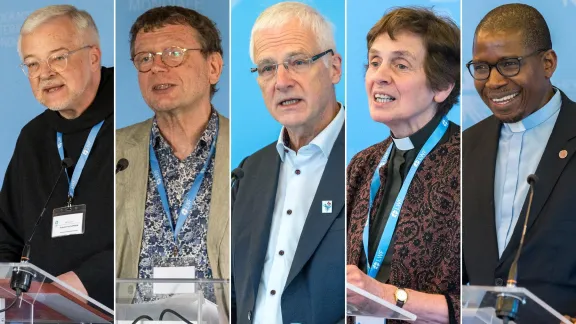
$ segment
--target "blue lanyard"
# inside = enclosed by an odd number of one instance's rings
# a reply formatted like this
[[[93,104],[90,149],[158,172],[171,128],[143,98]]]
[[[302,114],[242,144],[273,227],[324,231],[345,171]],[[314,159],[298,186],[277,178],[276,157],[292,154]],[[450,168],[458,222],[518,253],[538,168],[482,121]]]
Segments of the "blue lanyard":
[[[177,237],[190,213],[194,204],[195,199],[197,195],[212,157],[214,155],[218,133],[218,123],[216,126],[216,133],[211,145],[210,152],[201,170],[195,179],[187,193],[178,214],[179,215],[177,221],[175,229],[173,224],[167,195],[161,172],[159,163],[153,147],[152,136],[149,149],[150,153],[150,164],[157,188],[166,216],[174,237],[174,241],[177,242]]]
[[[68,204],[70,207],[74,195],[75,189],[92,148],[98,133],[104,122],[102,121],[96,125],[92,127],[84,146],[75,168],[71,180],[68,174],[68,170],[66,168],[66,172],[68,179],[69,183],[68,198]],[[57,132],[57,146],[61,160],[65,159],[64,158],[63,141],[63,136],[61,132]]]
[[[380,178],[379,171],[382,166],[386,164],[390,155],[393,143],[388,147],[373,175],[370,190],[370,195],[368,215],[366,223],[363,232],[363,242],[367,263],[367,272],[370,277],[375,278],[381,266],[389,247],[401,210],[404,201],[411,182],[419,166],[424,159],[438,143],[445,133],[449,124],[448,119],[444,115],[440,123],[419,152],[404,181],[391,211],[379,243],[378,248],[373,260],[372,265],[370,265],[368,254],[369,230],[370,213],[375,196],[380,186]]]

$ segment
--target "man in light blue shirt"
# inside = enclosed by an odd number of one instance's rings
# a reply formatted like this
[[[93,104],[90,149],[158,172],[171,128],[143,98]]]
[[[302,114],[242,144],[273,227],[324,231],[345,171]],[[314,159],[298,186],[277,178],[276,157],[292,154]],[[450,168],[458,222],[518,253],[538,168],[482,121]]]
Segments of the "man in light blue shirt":
[[[283,126],[278,140],[243,160],[240,165],[245,175],[234,185],[232,197],[232,323],[335,323],[344,321],[345,211],[344,109],[337,101],[334,86],[341,78],[341,56],[337,53],[331,26],[316,10],[302,3],[283,2],[266,9],[258,18],[252,30],[251,57],[255,65],[253,69],[269,112]]]
[[[557,55],[553,49],[549,30],[545,19],[535,8],[522,4],[511,4],[498,7],[487,14],[477,27],[474,40],[473,58],[467,65],[479,95],[494,114],[463,133],[463,284],[498,286],[505,285],[511,265],[518,249],[527,212],[529,185],[526,179],[532,173],[540,179],[534,185],[534,197],[528,220],[525,239],[518,265],[517,285],[528,289],[560,313],[574,315],[576,300],[576,255],[573,251],[572,235],[576,230],[576,195],[573,188],[576,177],[576,161],[573,157],[576,145],[572,139],[576,137],[576,105],[560,89],[553,87],[550,80],[557,66]],[[520,308],[517,323],[543,323],[557,320],[533,307]]]

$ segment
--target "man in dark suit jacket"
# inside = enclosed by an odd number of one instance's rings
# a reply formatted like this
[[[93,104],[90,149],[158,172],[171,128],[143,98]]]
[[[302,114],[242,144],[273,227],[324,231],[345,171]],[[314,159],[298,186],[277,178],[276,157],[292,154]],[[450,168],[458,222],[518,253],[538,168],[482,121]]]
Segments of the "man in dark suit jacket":
[[[576,254],[574,250],[573,236],[576,231],[576,209],[574,185],[576,178],[576,104],[549,82],[557,66],[557,58],[552,46],[548,28],[542,14],[528,5],[512,4],[499,7],[487,14],[476,29],[472,61],[467,65],[475,81],[476,90],[494,114],[463,132],[463,284],[493,286],[506,286],[509,271],[520,244],[525,216],[528,211],[528,192],[527,175],[534,174],[540,179],[534,184],[534,196],[529,216],[525,238],[518,264],[517,286],[526,288],[560,313],[573,316],[576,303]],[[531,304],[520,308],[517,323],[547,323],[560,321],[537,313],[535,305]]]
[[[331,30],[327,21],[312,7],[299,3],[280,3],[265,10],[256,21],[252,34],[252,56],[265,103],[272,116],[283,126],[278,140],[246,158],[240,163],[244,176],[233,185],[232,200],[232,323],[343,323],[345,315],[345,207],[345,142],[344,109],[336,100],[334,85],[339,82],[341,74],[341,56],[336,52]],[[319,36],[312,31],[311,25],[320,26]],[[273,25],[278,20],[287,22],[279,27]]]

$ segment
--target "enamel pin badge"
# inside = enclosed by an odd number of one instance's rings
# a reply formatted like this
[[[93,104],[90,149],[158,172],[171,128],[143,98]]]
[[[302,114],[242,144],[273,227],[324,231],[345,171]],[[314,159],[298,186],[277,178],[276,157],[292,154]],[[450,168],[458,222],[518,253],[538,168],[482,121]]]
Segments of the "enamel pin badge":
[[[332,213],[332,201],[330,200],[326,201],[322,201],[322,213]]]

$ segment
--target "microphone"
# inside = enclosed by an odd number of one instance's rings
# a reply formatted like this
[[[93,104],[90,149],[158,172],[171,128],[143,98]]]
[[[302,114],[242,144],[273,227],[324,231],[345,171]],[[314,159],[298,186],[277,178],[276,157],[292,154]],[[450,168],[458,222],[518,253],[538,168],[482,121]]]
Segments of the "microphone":
[[[116,169],[115,173],[117,174],[120,172],[125,170],[129,166],[129,162],[127,159],[123,158],[117,162]]]
[[[527,211],[525,216],[522,234],[519,246],[509,272],[506,287],[512,288],[516,287],[517,281],[517,270],[519,257],[523,246],[530,212],[534,193],[534,186],[539,179],[535,174],[531,174],[527,177],[527,181],[530,186],[530,193]],[[496,303],[496,313],[497,317],[503,320],[503,323],[507,323],[510,321],[515,321],[520,304],[522,299],[516,296],[503,293],[498,295]]]
[[[64,158],[61,162],[61,168],[57,179],[52,188],[40,214],[33,228],[32,232],[23,249],[20,263],[24,264],[28,263],[30,256],[30,244],[36,230],[42,219],[45,212],[46,208],[65,169],[69,168],[75,164],[71,158]],[[10,285],[12,289],[16,291],[16,297],[20,296],[20,294],[29,290],[32,280],[35,275],[34,273],[27,269],[22,269],[18,267],[14,267]]]
[[[232,181],[231,182],[231,188],[235,187],[234,186],[237,182],[238,181],[243,178],[244,174],[244,173],[243,169],[239,168],[237,168],[232,171],[231,176]]]

